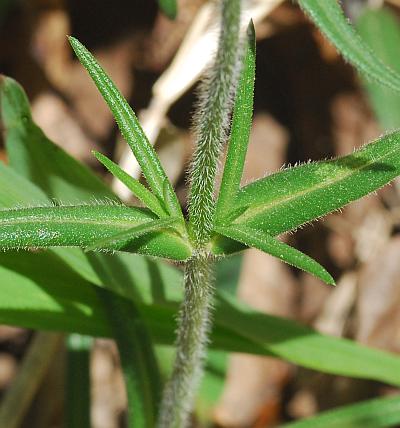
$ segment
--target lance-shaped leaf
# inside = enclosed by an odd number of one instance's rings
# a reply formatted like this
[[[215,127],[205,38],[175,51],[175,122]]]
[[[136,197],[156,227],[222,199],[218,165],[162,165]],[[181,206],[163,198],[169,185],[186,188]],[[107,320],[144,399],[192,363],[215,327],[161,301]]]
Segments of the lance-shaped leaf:
[[[365,42],[364,42],[345,16],[337,0],[298,0],[301,7],[310,17],[319,28],[336,47],[343,56],[361,72],[370,78],[395,90],[400,91],[400,75],[394,71],[380,60]]]
[[[75,38],[69,36],[69,41],[81,63],[87,70],[113,114],[123,136],[129,145],[142,169],[144,175],[152,191],[159,200],[163,202],[163,184],[165,180],[168,180],[168,184],[171,188],[171,192],[174,193],[171,183],[169,181],[157,155],[154,149],[148,140],[136,116],[128,103],[106,73],[87,49]],[[175,214],[179,215],[181,211],[179,203],[175,194]]]
[[[322,427],[327,428],[381,428],[385,427],[398,426],[400,422],[400,395],[386,397],[365,401],[355,404],[341,407],[332,410],[323,412],[313,417],[304,419],[299,421],[287,424],[281,426],[281,428],[318,428]]]
[[[292,321],[260,313],[241,303],[234,297],[217,290],[215,323],[210,344],[212,348],[235,352],[241,352],[278,357],[296,364],[316,370],[340,375],[379,380],[394,385],[400,385],[400,358],[392,354],[368,348],[347,340],[326,336]],[[97,287],[84,280],[50,252],[35,253],[25,252],[0,253],[0,323],[44,330],[74,332],[102,337],[112,337],[112,332],[104,306],[97,293]],[[175,317],[179,302],[160,299],[159,304],[137,304],[138,309],[143,316],[150,329],[155,341],[161,344],[173,344],[176,326]],[[159,281],[153,292],[163,292],[166,282]],[[111,298],[127,300],[105,289],[105,295]],[[41,268],[47,266],[46,272]]]
[[[244,225],[232,225],[224,227],[216,227],[217,232],[248,246],[256,248],[273,256],[278,258],[287,263],[305,271],[319,278],[328,284],[332,285],[336,284],[330,274],[317,262],[308,256],[271,236],[267,233],[254,229],[245,227]]]
[[[136,306],[131,301],[112,296],[105,289],[97,288],[96,291],[106,310],[113,334],[118,346],[129,404],[128,415],[128,427],[135,427],[152,428],[156,426],[157,410],[162,388],[159,371],[155,357],[147,326]]]
[[[400,174],[400,132],[394,132],[380,138],[348,156],[331,160],[305,164],[297,167],[286,169],[254,182],[242,188],[237,197],[235,203],[237,217],[234,221],[235,224],[244,224],[265,231],[273,236],[292,230],[305,223],[309,222],[337,209],[383,186]]]
[[[0,211],[0,248],[5,249],[32,248],[43,248],[55,246],[74,246],[84,248],[91,246],[95,241],[112,237],[118,233],[128,230],[135,226],[154,221],[155,217],[147,209],[125,207],[125,206],[86,205],[82,206],[42,207],[6,210]],[[176,234],[166,229],[162,232],[156,232],[130,242],[123,246],[117,245],[115,250],[119,250],[168,258],[176,260],[185,260],[190,256],[191,252],[188,245]],[[110,246],[109,250],[113,250]]]
[[[366,8],[357,21],[356,26],[362,38],[377,54],[381,58],[396,71],[400,72],[400,23],[398,19],[389,9],[381,8]],[[373,108],[382,127],[386,130],[393,130],[400,128],[400,119],[399,115],[400,107],[400,94],[367,79],[366,78],[364,84],[366,88]]]
[[[74,159],[47,138],[39,127],[33,122],[27,97],[21,86],[11,78],[5,77],[0,77],[0,113],[9,163],[12,168],[28,179],[34,182],[51,198],[62,199],[63,202],[80,202],[92,200],[94,195],[98,198],[109,198],[114,200],[118,199],[88,168]],[[39,202],[27,191],[27,195],[31,197],[30,202]],[[64,175],[68,175],[68,180],[62,179]]]
[[[114,250],[124,248],[132,241],[144,235],[156,232],[160,232],[172,226],[177,222],[178,218],[165,218],[163,219],[155,220],[143,223],[109,237],[96,241],[85,249],[88,251],[92,251],[98,249],[109,249]]]
[[[159,6],[160,8],[167,17],[173,20],[176,18],[177,12],[177,1],[175,0],[158,0]]]
[[[219,194],[216,211],[216,218],[217,222],[222,222],[233,203],[240,186],[249,139],[250,131],[252,122],[255,70],[255,32],[252,20],[248,26],[247,35],[247,40],[242,68],[236,95],[232,123],[231,132]]]
[[[159,217],[164,217],[167,215],[165,211],[162,207],[159,200],[143,185],[137,180],[132,177],[127,173],[119,167],[119,165],[115,163],[104,155],[96,151],[92,151],[97,160],[105,166],[111,174],[120,180],[124,185],[130,189],[134,196],[135,196],[148,208]]]

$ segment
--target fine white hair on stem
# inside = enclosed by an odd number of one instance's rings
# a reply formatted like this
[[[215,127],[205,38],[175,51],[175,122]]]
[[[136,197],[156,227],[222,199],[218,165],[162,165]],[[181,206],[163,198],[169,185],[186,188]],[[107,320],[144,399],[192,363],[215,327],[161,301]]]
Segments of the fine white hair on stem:
[[[220,3],[222,20],[221,24],[218,49],[213,62],[206,72],[199,88],[198,102],[193,122],[193,127],[196,143],[196,149],[189,170],[189,182],[190,186],[189,205],[190,220],[193,228],[195,242],[201,246],[207,242],[212,228],[214,209],[214,191],[216,175],[221,154],[228,135],[232,107],[240,69],[240,0],[221,0]]]

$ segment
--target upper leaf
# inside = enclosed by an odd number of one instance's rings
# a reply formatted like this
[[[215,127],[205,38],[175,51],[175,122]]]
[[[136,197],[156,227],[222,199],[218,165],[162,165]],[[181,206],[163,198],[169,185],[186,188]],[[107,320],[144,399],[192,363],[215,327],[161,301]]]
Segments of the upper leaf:
[[[242,188],[235,201],[236,218],[232,220],[236,224],[245,224],[265,231],[274,236],[295,229],[303,224],[318,218],[343,206],[383,186],[400,174],[400,131],[382,137],[350,155],[336,159],[305,164],[297,167],[286,169],[254,182]]]
[[[83,248],[91,247],[97,241],[113,238],[111,243],[106,241],[107,245],[103,248],[96,248],[107,250],[119,250],[133,252],[178,260],[185,260],[190,257],[191,251],[188,245],[175,233],[166,229],[147,234],[122,243],[118,241],[114,242],[113,237],[122,232],[128,232],[131,228],[148,223],[154,223],[155,217],[146,209],[121,206],[93,205],[85,205],[81,206],[43,207],[5,210],[0,211],[0,249],[37,248],[43,248],[55,246],[77,246]]]
[[[104,165],[108,170],[112,174],[117,178],[130,189],[134,196],[135,196],[148,208],[159,217],[165,217],[167,214],[161,205],[159,200],[143,185],[137,180],[132,177],[127,173],[119,167],[120,166],[109,159],[104,155],[96,151],[93,151],[94,156],[98,159],[98,161]]]
[[[216,210],[216,222],[221,221],[226,215],[234,201],[236,195],[240,188],[240,184],[249,140],[250,131],[252,123],[255,70],[255,30],[252,22],[249,23],[247,34],[247,40],[244,58],[235,100],[231,131],[224,169],[220,189]]]
[[[139,122],[129,104],[116,87],[110,78],[91,54],[77,39],[69,36],[69,41],[81,63],[87,70],[113,114],[116,120],[122,134],[132,150],[136,158],[151,189],[160,201],[163,201],[163,185],[166,179],[172,193],[175,195],[175,215],[181,215],[181,209],[178,201],[164,170],[154,149],[148,140]]]
[[[337,48],[341,54],[361,72],[372,79],[393,89],[400,91],[400,75],[382,62],[362,39],[344,15],[342,10],[337,0],[298,0],[301,7],[310,17],[320,29]]]

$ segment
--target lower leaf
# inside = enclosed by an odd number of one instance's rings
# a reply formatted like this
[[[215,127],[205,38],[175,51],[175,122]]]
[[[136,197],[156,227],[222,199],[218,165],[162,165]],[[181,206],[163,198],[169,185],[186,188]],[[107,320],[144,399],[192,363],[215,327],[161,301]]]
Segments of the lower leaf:
[[[330,285],[335,285],[335,282],[331,275],[317,262],[303,253],[271,236],[267,233],[241,225],[232,225],[227,227],[219,226],[215,228],[217,232],[227,237],[235,240],[247,246],[256,248],[273,256],[278,258],[287,263],[305,271],[319,278],[323,281]]]

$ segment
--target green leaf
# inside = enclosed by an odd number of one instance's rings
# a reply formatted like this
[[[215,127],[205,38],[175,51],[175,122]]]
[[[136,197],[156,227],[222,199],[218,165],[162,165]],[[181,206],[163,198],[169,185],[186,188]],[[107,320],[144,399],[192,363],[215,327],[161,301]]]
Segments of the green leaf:
[[[324,34],[335,46],[342,55],[363,74],[372,79],[397,91],[400,91],[400,78],[399,74],[382,62],[362,39],[344,15],[342,10],[337,0],[298,0],[301,7],[310,17]]]
[[[96,151],[93,151],[94,156],[96,157],[98,161],[104,165],[112,175],[119,179],[124,185],[130,189],[134,196],[135,196],[148,208],[160,218],[164,217],[167,215],[165,211],[162,207],[158,199],[143,185],[137,180],[132,177],[127,173],[119,167],[119,165],[115,163],[102,154]]]
[[[157,412],[157,406],[160,400],[161,382],[160,375],[149,334],[147,326],[144,322],[142,317],[132,301],[120,299],[110,299],[110,295],[106,290],[98,288],[97,293],[104,305],[118,345],[129,403],[128,412],[129,427],[153,428],[156,424]]]
[[[247,37],[247,43],[245,49],[245,54],[236,95],[232,123],[231,132],[219,194],[216,210],[216,221],[222,223],[229,211],[240,188],[240,184],[242,176],[252,122],[255,72],[256,49],[255,42],[255,32],[252,20],[248,26]]]
[[[167,17],[173,20],[176,18],[177,14],[177,4],[176,0],[158,0],[159,6],[160,8]]]
[[[42,207],[6,210],[0,211],[0,249],[43,248],[55,246],[77,246],[83,248],[89,247],[97,241],[110,238],[119,233],[130,229],[135,226],[154,221],[153,215],[146,209],[112,205],[85,205],[81,206],[49,207]],[[186,242],[179,238],[177,234],[171,231],[166,230],[161,233],[152,233],[123,245],[118,244],[115,248],[107,247],[107,249],[133,252],[178,260],[185,260],[190,256],[191,252]]]
[[[90,360],[93,341],[91,337],[72,333],[66,339],[67,361],[66,367],[65,390],[65,424],[66,428],[86,428],[91,426],[90,417],[91,404],[90,395]]]
[[[271,236],[267,233],[254,229],[248,228],[243,225],[232,225],[225,227],[216,227],[215,230],[219,233],[248,246],[256,248],[282,260],[287,263],[305,271],[319,278],[328,284],[335,285],[335,282],[329,273],[317,262],[308,256]]]
[[[383,8],[366,9],[357,21],[356,26],[362,38],[377,54],[381,58],[396,71],[400,73],[400,26],[397,17],[388,9]],[[400,127],[400,120],[399,116],[400,106],[400,95],[394,92],[389,89],[365,79],[365,85],[373,108],[382,127],[387,130],[392,130]]]
[[[110,78],[86,48],[75,38],[69,37],[70,43],[81,63],[87,70],[113,114],[116,120],[122,134],[132,150],[141,168],[150,188],[159,200],[163,202],[163,184],[166,179],[173,194],[173,189],[154,149],[149,142],[134,113],[128,103],[116,87]],[[180,216],[181,210],[176,195],[175,196],[175,214]]]
[[[15,208],[16,206],[27,205],[46,205],[51,206],[52,204],[46,195],[36,186],[15,172],[14,170],[0,162],[0,208]]]
[[[289,231],[340,208],[353,201],[383,186],[400,174],[400,132],[395,132],[382,137],[350,155],[341,158],[325,161],[304,164],[300,166],[283,170],[245,186],[238,194],[235,205],[237,217],[233,223],[263,230],[273,236]],[[216,236],[214,244],[214,252],[223,251],[223,242]]]
[[[379,380],[394,385],[400,385],[400,358],[388,353],[364,347],[348,340],[325,336],[292,321],[260,313],[239,302],[229,294],[218,292],[216,305],[215,324],[211,341],[211,348],[234,352],[241,352],[278,357],[296,364],[319,371],[341,375]],[[97,294],[98,288],[75,273],[60,259],[50,253],[19,253],[17,258],[15,253],[0,253],[0,323],[45,330],[73,332],[101,337],[111,337],[112,333],[104,307]],[[156,342],[169,345],[173,343],[176,329],[175,318],[178,302],[165,301],[161,304],[140,304],[136,307],[144,317]],[[109,298],[127,300],[104,289]],[[167,286],[158,280],[158,288]],[[43,265],[48,268],[43,272]]]
[[[119,199],[86,167],[68,155],[63,150],[48,139],[32,120],[28,99],[20,85],[12,79],[7,77],[0,77],[0,111],[9,163],[12,168],[29,180],[34,182],[51,198],[59,199],[64,203],[75,203],[85,201],[93,201],[94,194],[97,198]],[[69,180],[62,179],[63,175],[68,175]],[[36,200],[32,194],[29,203]],[[30,196],[27,190],[26,194]]]
[[[322,427],[327,428],[379,428],[397,426],[400,422],[400,395],[374,399],[324,412],[314,417],[283,425],[282,428],[318,428]]]
[[[111,332],[105,312],[96,294],[96,288],[73,271],[55,255],[50,252],[38,253],[8,251],[10,252],[0,253],[0,318],[2,323],[42,330],[73,332],[95,336],[111,337]]]
[[[176,218],[165,218],[163,219],[155,220],[138,225],[104,239],[97,240],[86,248],[87,251],[91,251],[101,249],[109,249],[113,250],[123,248],[132,241],[144,235],[147,235],[151,233],[159,233],[163,230],[167,229],[174,225],[179,220]]]

